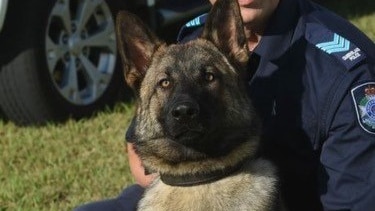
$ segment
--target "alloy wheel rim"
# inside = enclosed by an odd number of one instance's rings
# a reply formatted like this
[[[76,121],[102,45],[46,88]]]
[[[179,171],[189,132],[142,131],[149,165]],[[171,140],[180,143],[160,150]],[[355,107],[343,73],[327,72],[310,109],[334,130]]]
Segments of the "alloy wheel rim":
[[[110,84],[113,76],[117,57],[116,40],[114,22],[111,12],[106,2],[102,0],[57,0],[51,11],[48,22],[45,39],[45,50],[48,70],[54,84],[58,91],[66,100],[75,105],[87,105],[93,103],[101,97]]]

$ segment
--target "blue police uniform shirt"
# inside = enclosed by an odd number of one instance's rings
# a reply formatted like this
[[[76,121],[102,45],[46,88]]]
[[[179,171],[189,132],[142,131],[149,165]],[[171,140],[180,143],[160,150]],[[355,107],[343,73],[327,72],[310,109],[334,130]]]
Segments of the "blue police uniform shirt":
[[[258,45],[251,54],[249,65],[249,73],[252,77],[249,82],[248,91],[254,105],[264,121],[263,126],[264,154],[279,166],[283,196],[290,210],[375,210],[375,204],[375,47],[374,43],[347,21],[312,2],[305,0],[281,0]],[[191,21],[180,30],[178,42],[186,42],[200,36],[207,15],[202,15]]]

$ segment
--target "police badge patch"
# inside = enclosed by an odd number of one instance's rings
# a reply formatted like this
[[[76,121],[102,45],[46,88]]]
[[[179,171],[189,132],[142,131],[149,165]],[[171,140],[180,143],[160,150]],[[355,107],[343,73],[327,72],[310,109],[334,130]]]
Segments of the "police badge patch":
[[[367,82],[355,87],[351,91],[352,96],[356,110],[358,120],[361,127],[367,132],[372,133],[370,134],[375,134],[375,82]]]

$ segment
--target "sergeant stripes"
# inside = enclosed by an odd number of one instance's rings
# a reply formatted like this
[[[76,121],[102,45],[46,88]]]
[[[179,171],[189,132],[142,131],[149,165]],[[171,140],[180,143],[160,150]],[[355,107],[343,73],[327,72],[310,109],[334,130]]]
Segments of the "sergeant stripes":
[[[349,50],[350,46],[350,42],[344,38],[335,33],[334,34],[333,40],[328,42],[324,42],[316,44],[316,48],[317,47],[326,52],[329,54],[339,52],[344,52]]]

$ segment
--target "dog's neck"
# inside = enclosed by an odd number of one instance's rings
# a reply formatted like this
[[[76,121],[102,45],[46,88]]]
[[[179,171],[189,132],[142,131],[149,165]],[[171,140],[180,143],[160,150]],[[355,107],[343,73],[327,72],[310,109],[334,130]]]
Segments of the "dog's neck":
[[[246,160],[245,158],[245,160],[237,164],[237,165],[218,170],[216,170],[209,172],[191,174],[177,175],[160,174],[160,180],[164,183],[171,186],[179,186],[183,187],[199,185],[206,184],[217,181],[233,174],[242,168]]]

